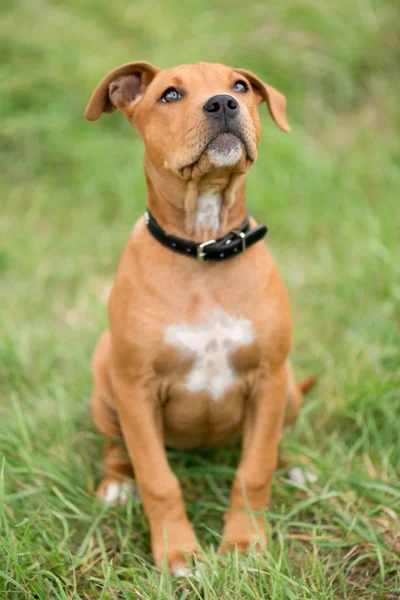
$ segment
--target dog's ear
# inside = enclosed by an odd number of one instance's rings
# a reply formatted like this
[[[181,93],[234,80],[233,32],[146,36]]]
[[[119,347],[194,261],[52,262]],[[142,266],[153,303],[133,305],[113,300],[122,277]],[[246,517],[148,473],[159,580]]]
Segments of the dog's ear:
[[[113,112],[117,107],[121,110],[128,108],[130,104],[143,94],[146,88],[160,70],[146,62],[132,62],[120,66],[109,73],[103,78],[96,88],[87,106],[85,113],[85,118],[90,121],[94,121],[98,119],[103,112],[108,113]]]
[[[259,97],[260,102],[264,101],[267,103],[270,114],[275,122],[283,131],[288,132],[291,130],[286,118],[286,99],[284,95],[263,81],[251,72],[244,69],[233,69],[238,73],[242,74],[249,80],[253,90]]]

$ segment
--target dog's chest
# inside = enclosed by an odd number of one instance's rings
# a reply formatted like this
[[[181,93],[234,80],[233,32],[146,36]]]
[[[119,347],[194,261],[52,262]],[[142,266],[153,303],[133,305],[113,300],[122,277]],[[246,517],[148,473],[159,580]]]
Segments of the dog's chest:
[[[221,309],[216,309],[209,318],[195,324],[180,323],[169,325],[166,329],[164,335],[164,343],[168,346],[172,346],[179,350],[180,359],[190,361],[190,369],[185,375],[183,383],[189,392],[207,391],[215,402],[221,398],[238,377],[238,372],[232,359],[234,354],[240,349],[251,344],[254,339],[253,327],[251,321],[231,316]]]

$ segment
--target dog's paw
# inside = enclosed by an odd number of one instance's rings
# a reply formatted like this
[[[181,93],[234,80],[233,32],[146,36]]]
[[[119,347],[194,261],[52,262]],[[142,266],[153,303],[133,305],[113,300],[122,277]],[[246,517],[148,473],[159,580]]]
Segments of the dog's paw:
[[[176,577],[193,577],[198,580],[200,580],[200,570],[198,569],[193,570],[187,563],[176,563],[172,565],[171,564],[170,568],[172,575]]]
[[[299,467],[294,467],[289,470],[288,475],[290,480],[298,484],[303,486],[309,483],[315,483],[319,478],[313,473],[309,471],[303,469]]]
[[[263,536],[253,536],[251,539],[247,538],[227,539],[223,539],[220,546],[218,550],[218,554],[226,555],[236,550],[241,553],[264,554],[267,546],[266,538]]]
[[[193,577],[198,580],[200,576],[199,569],[203,558],[204,558],[200,548],[195,540],[192,541],[185,544],[179,544],[182,549],[182,546],[186,546],[186,550],[172,550],[162,551],[160,547],[159,553],[157,548],[153,548],[155,564],[161,570],[167,569],[174,577]]]
[[[218,553],[221,554],[227,554],[236,550],[239,552],[260,554],[265,553],[268,543],[267,532],[265,522],[263,516],[255,514],[251,514],[237,511],[239,512],[229,512],[225,517],[225,523],[222,537]]]
[[[168,559],[168,563],[169,569],[172,575],[176,577],[193,577],[198,580],[200,579],[200,572],[198,568],[196,568],[196,564],[194,560],[195,556],[197,564],[202,557],[200,551],[186,553],[173,552],[169,555]]]
[[[97,491],[97,496],[103,500],[107,504],[112,504],[127,505],[129,497],[133,497],[137,502],[141,499],[139,490],[136,484],[132,482],[117,480],[104,480]]]

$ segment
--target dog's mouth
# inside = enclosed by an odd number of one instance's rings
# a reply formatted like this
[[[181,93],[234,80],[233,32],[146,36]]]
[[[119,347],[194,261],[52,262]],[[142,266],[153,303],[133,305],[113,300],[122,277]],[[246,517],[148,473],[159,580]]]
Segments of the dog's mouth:
[[[215,162],[218,167],[220,162],[222,166],[227,166],[235,164],[241,157],[243,150],[246,152],[246,159],[253,160],[252,155],[253,154],[247,140],[239,128],[231,131],[231,129],[217,132],[208,143],[203,152],[203,154],[208,153],[213,162]]]
[[[239,129],[234,131],[228,130],[215,132],[210,139],[192,162],[181,169],[181,173],[188,168],[191,168],[200,162],[203,157],[208,157],[210,161],[216,168],[227,167],[232,167],[238,163],[242,158],[244,152],[247,160],[254,163],[255,157],[250,144],[241,131]]]
[[[207,146],[205,151],[209,156],[211,161],[217,166],[230,166],[235,164],[241,158],[244,146],[243,142],[240,137],[230,132],[225,132],[217,135]]]

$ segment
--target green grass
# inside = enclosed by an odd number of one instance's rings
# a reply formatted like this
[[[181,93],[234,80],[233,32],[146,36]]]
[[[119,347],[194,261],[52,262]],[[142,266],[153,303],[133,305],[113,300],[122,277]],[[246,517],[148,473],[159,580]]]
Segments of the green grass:
[[[400,411],[400,277],[399,260],[400,120],[399,97],[400,25],[397,0],[273,0],[269,2],[213,0],[190,1],[18,0],[0,4],[1,114],[0,149],[0,457],[0,598],[21,599],[251,599],[396,599],[400,597]],[[249,176],[248,199],[253,214],[270,227],[268,242],[290,293],[295,325],[293,359],[299,374],[318,373],[318,386],[310,395],[297,423],[287,434],[281,446],[294,465],[305,465],[319,475],[318,483],[296,486],[281,468],[275,475],[271,508],[266,516],[270,533],[270,546],[263,556],[216,558],[215,553],[239,449],[199,453],[174,452],[169,456],[184,488],[188,511],[207,553],[201,583],[175,579],[152,568],[148,526],[140,503],[120,508],[103,508],[92,495],[101,474],[101,440],[91,424],[88,409],[91,352],[101,331],[106,327],[105,298],[130,229],[145,205],[145,185],[141,168],[142,146],[120,114],[89,124],[83,120],[84,106],[99,79],[117,65],[134,59],[146,59],[161,67],[201,60],[217,61],[254,70],[287,95],[292,135],[283,135],[271,122],[262,106],[263,132],[259,160]]]

